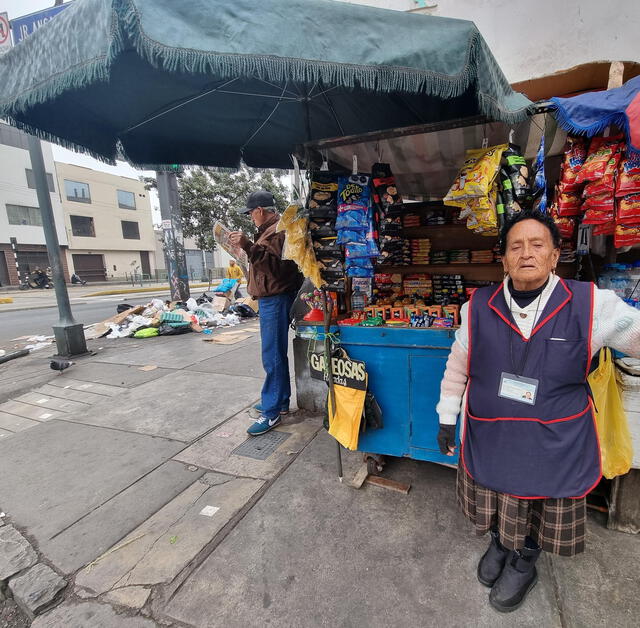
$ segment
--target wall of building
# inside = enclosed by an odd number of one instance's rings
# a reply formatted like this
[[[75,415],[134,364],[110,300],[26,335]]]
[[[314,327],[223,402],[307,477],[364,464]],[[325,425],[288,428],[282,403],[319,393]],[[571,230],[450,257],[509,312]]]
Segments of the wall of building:
[[[581,0],[577,1],[539,0],[532,2],[513,0],[447,0],[419,2],[412,0],[342,0],[347,2],[403,11],[417,10],[430,15],[470,20],[474,22],[487,42],[509,81],[515,82],[546,75],[584,63],[605,60],[640,61],[640,51],[637,34],[640,30],[640,12],[637,0],[617,0],[611,3],[598,0]],[[431,9],[418,9],[419,5],[436,6]]]
[[[149,196],[142,183],[135,179],[113,175],[78,166],[58,162],[56,165],[58,186],[61,191],[65,225],[69,242],[68,262],[71,269],[76,270],[73,261],[73,254],[94,254],[103,255],[107,280],[123,278],[133,272],[142,273],[141,251],[148,251],[151,275],[155,274],[156,264],[156,247]],[[89,185],[90,202],[69,199],[65,185],[65,180]],[[74,235],[71,216],[78,216],[92,219],[95,237]],[[134,222],[138,225],[139,239],[128,239],[123,236],[122,221]],[[118,197],[118,190],[132,193],[136,209],[127,209],[119,206]]]
[[[45,245],[44,232],[42,226],[18,225],[9,224],[6,205],[15,205],[39,208],[36,191],[28,187],[26,171],[31,169],[31,161],[26,145],[26,135],[18,130],[0,122],[0,243],[9,243],[11,237],[15,237],[19,244],[26,244]],[[53,175],[54,183],[54,191],[50,193],[60,246],[68,245],[63,216],[63,212],[59,195],[58,185],[55,179],[55,167],[50,143],[41,142],[46,172]],[[24,147],[18,147],[2,143],[10,137],[14,140],[20,141]]]

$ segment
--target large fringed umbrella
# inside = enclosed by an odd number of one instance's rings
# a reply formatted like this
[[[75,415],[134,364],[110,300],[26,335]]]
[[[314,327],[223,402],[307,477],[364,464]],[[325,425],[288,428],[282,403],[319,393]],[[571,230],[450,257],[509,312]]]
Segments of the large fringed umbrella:
[[[479,115],[513,124],[525,118],[532,103],[512,90],[473,22],[378,9],[328,0],[227,0],[79,0],[0,59],[0,117],[40,137],[109,161],[121,156],[135,164],[195,164],[236,167],[242,158],[249,165],[259,167],[288,167],[295,146],[313,140]]]

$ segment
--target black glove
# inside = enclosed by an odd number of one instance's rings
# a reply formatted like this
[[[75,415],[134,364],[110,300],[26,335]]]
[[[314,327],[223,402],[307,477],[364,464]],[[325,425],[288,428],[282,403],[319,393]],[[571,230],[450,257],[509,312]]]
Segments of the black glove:
[[[441,453],[446,455],[451,453],[450,447],[455,449],[456,443],[456,425],[450,425],[440,424],[440,428],[437,437],[438,443]]]

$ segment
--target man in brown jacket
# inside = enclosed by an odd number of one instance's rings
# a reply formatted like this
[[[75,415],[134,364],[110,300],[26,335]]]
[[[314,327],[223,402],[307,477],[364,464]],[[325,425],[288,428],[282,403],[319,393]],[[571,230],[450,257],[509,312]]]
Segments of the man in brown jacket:
[[[255,241],[251,241],[241,232],[230,233],[230,243],[242,247],[247,254],[250,263],[247,292],[259,301],[259,305],[262,352],[262,361],[266,376],[262,390],[261,403],[254,407],[260,413],[258,420],[246,430],[251,436],[268,432],[279,423],[282,415],[288,412],[291,392],[288,359],[288,334],[290,319],[289,313],[303,279],[294,261],[281,259],[285,236],[284,232],[275,233],[279,218],[272,193],[259,189],[248,196],[245,208],[238,211],[249,215],[258,229]]]

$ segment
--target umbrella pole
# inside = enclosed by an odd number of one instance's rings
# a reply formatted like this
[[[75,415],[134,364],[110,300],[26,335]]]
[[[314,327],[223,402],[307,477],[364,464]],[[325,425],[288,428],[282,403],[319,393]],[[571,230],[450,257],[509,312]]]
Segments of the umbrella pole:
[[[324,349],[325,361],[328,371],[328,378],[329,394],[331,402],[331,408],[336,411],[334,386],[331,363],[331,343],[329,338],[331,317],[331,313],[328,307],[328,302],[326,289],[322,289],[324,322]],[[343,478],[343,474],[341,454],[341,444],[336,440],[337,450],[337,469],[339,481],[342,482]]]

